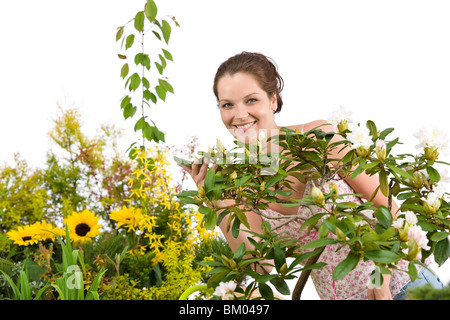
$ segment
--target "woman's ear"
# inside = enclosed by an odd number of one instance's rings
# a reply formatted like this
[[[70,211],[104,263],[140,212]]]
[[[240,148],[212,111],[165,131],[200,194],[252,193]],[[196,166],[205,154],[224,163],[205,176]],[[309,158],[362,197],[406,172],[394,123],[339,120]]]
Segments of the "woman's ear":
[[[274,112],[276,111],[278,107],[277,95],[278,94],[274,93],[271,98],[270,100],[271,104],[271,107]]]

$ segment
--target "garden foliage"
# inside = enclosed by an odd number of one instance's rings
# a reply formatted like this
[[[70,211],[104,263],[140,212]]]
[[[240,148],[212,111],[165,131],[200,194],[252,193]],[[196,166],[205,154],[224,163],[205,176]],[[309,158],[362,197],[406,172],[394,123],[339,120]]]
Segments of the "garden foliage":
[[[0,263],[2,273],[0,277],[0,297],[4,299],[176,299],[188,288],[206,279],[207,267],[197,263],[211,258],[208,248],[217,241],[216,234],[201,227],[201,213],[183,205],[175,196],[175,188],[181,189],[171,177],[169,149],[160,147],[133,149],[130,158],[121,156],[121,152],[105,146],[117,144],[120,132],[110,127],[107,135],[103,129],[97,137],[89,138],[84,135],[80,115],[75,108],[62,109],[55,121],[50,136],[54,143],[54,149],[48,153],[46,167],[42,169],[31,169],[18,155],[16,166],[4,166],[0,171],[1,200]]]

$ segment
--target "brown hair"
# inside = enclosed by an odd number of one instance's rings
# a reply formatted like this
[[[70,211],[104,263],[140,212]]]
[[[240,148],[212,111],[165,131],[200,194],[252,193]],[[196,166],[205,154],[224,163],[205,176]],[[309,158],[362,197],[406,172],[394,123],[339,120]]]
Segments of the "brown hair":
[[[231,57],[220,65],[215,76],[213,88],[214,93],[217,99],[219,99],[217,87],[219,80],[226,75],[233,75],[239,72],[247,73],[255,77],[260,86],[267,94],[269,98],[276,94],[277,102],[277,108],[274,113],[280,112],[283,104],[281,93],[284,83],[282,78],[279,74],[275,62],[270,58],[260,53],[251,53],[245,51],[232,57]]]

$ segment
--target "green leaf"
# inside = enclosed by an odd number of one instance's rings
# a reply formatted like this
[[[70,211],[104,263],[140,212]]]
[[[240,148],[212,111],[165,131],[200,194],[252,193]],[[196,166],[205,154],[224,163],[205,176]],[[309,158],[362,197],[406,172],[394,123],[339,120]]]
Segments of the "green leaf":
[[[204,188],[206,192],[207,193],[214,188],[215,182],[215,173],[213,169],[211,168],[209,168],[205,176],[204,184]]]
[[[321,249],[318,249],[318,250],[306,252],[306,253],[301,254],[295,258],[295,260],[290,264],[289,268],[291,269],[302,262],[321,252]]]
[[[135,132],[139,130],[142,130],[146,122],[145,117],[141,117],[136,123],[134,129]]]
[[[241,222],[238,218],[235,218],[232,225],[231,230],[232,234],[234,238],[237,238],[239,234],[239,230]]]
[[[396,166],[391,164],[387,164],[388,168],[392,171],[403,177],[403,178],[413,180],[414,178],[409,173],[402,169],[397,167]]]
[[[157,67],[158,71],[161,75],[163,74],[163,70],[164,70],[163,66],[157,62],[155,62],[155,66]]]
[[[170,93],[174,93],[173,87],[165,80],[161,79],[158,80],[158,81],[161,86],[167,91],[172,92]]]
[[[143,60],[143,55],[142,53],[138,53],[135,55],[135,59],[134,60],[136,65],[142,64]]]
[[[126,63],[122,66],[121,71],[121,76],[123,79],[128,75],[129,71],[129,67],[128,63]]]
[[[152,96],[150,91],[149,90],[145,90],[143,93],[143,96],[145,100],[150,101],[148,100],[152,99]]]
[[[142,31],[144,28],[144,26],[145,16],[143,11],[139,11],[136,15],[134,19],[134,26],[137,31],[142,32]]]
[[[234,260],[239,261],[243,256],[245,252],[245,245],[246,244],[242,243],[241,244],[236,250],[234,253],[233,258]]]
[[[116,35],[116,43],[123,35],[124,31],[124,27],[122,26],[120,27],[119,27],[117,32]]]
[[[450,236],[450,233],[448,232],[442,231],[444,232],[437,232],[433,234],[430,238],[431,241],[437,242],[445,239],[449,237],[447,236]]]
[[[384,130],[380,133],[379,139],[385,140],[386,136],[395,130],[393,129],[395,128],[388,128]]]
[[[389,228],[392,224],[392,219],[393,221],[392,215],[388,208],[384,206],[380,206],[375,213],[375,216],[378,221],[385,229]]]
[[[271,280],[270,281],[278,291],[279,292],[284,295],[290,295],[290,291],[289,287],[284,279],[276,278],[275,278]]]
[[[156,37],[159,41],[160,40],[162,39],[159,33],[153,30],[152,32]]]
[[[130,85],[129,87],[130,91],[134,91],[138,88],[139,88],[141,81],[141,79],[138,73],[134,73],[130,78]]]
[[[249,230],[250,228],[245,212],[238,207],[234,207],[233,210],[235,213],[240,222],[245,225]]]
[[[208,207],[200,207],[198,211],[204,215],[204,220],[203,220],[205,224],[205,228],[209,230],[213,230],[216,225],[217,220],[217,216],[216,212],[212,209]]]
[[[332,278],[335,281],[340,280],[352,270],[355,268],[359,261],[360,257],[360,256],[354,253],[350,252],[347,257],[336,266],[333,271]]]
[[[157,103],[157,99],[156,95],[151,92],[150,92],[148,96],[149,99],[155,104]]]
[[[378,132],[377,134],[377,129],[375,124],[372,120],[368,120],[366,124],[366,125],[370,132],[370,135],[374,137],[377,136]]]
[[[143,137],[150,141],[154,140],[153,139],[153,128],[148,122],[144,122],[142,128]]]
[[[123,115],[125,119],[132,117],[133,117],[137,110],[137,108],[130,103],[131,104],[126,105],[123,111]]]
[[[146,89],[149,89],[150,85],[150,84],[147,78],[143,77],[142,78],[141,80],[143,85]]]
[[[450,255],[450,240],[447,238],[436,243],[435,249],[434,252],[435,261],[436,261],[439,267],[440,267],[446,262]]]
[[[276,247],[273,247],[274,256],[274,260],[276,268],[276,269],[279,273],[280,269],[286,261],[286,258],[284,253],[279,247],[275,246]]]
[[[388,172],[384,171],[380,171],[379,176],[380,189],[383,195],[387,197],[389,196],[389,192],[388,177]]]
[[[128,49],[133,45],[135,37],[134,34],[130,34],[132,35],[127,36],[125,44],[125,49]]]
[[[258,286],[259,291],[264,300],[273,300],[274,298],[272,289],[266,284],[264,283],[259,283]]]
[[[163,20],[162,23],[161,30],[163,34],[163,37],[166,43],[168,44],[170,38],[171,32],[171,28],[169,24],[166,20]]]
[[[391,251],[383,250],[372,250],[374,251],[369,251],[365,252],[365,258],[366,258],[375,262],[387,264],[392,263],[398,260],[398,258],[397,254]]]
[[[301,231],[302,230],[307,227],[308,227],[308,234],[309,232],[325,214],[326,213],[319,213],[312,216],[303,222],[299,230]]]
[[[122,99],[121,103],[121,107],[122,109],[126,107],[129,103],[130,105],[131,97],[127,95]]]
[[[410,263],[408,265],[408,274],[410,277],[411,281],[413,281],[413,282],[418,278],[418,274],[417,269],[414,263],[414,261],[410,261]]]
[[[236,187],[240,187],[244,185],[252,176],[248,174],[243,176],[239,179],[236,179],[235,181],[235,185]]]
[[[327,265],[327,263],[323,262],[319,262],[321,263],[317,263],[309,265],[301,269],[302,271],[307,270],[320,269]]]
[[[321,247],[332,244],[336,243],[336,241],[335,239],[327,238],[320,238],[322,239],[317,239],[310,242],[302,247],[301,249],[311,249]]]
[[[173,58],[170,52],[164,49],[162,49],[164,55],[166,59],[171,60],[169,61],[173,61]]]
[[[440,175],[438,171],[431,166],[427,166],[426,169],[427,172],[431,180],[436,183],[440,181]]]
[[[156,85],[155,90],[159,98],[163,101],[165,101],[166,95],[166,91],[167,93],[166,89],[161,86],[157,86]]]
[[[167,63],[164,57],[160,54],[159,55],[159,56],[161,63],[162,68],[165,69],[167,65]]]
[[[151,62],[150,64],[150,59],[148,54],[145,54],[143,55],[143,59],[142,64],[147,68],[145,69],[150,70]]]
[[[148,0],[146,4],[144,9],[145,15],[150,22],[153,22],[155,19],[157,15],[157,7],[154,1],[152,0]]]

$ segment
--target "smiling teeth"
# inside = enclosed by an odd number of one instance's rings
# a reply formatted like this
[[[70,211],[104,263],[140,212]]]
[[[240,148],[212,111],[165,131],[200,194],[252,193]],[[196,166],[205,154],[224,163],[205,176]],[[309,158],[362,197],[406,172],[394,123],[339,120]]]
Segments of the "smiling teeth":
[[[249,124],[241,126],[236,125],[236,126],[238,129],[242,129],[244,130],[250,127],[254,124],[254,122]]]

